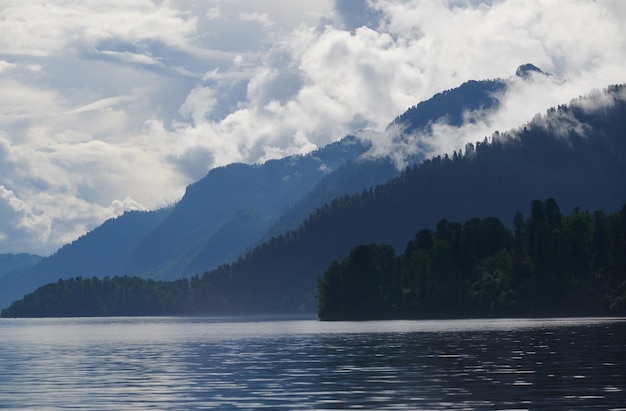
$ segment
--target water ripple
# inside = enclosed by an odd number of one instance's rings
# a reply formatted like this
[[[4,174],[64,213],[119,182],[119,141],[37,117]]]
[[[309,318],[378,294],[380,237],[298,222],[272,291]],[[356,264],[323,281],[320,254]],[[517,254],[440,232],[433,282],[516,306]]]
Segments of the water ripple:
[[[626,377],[626,321],[604,320],[576,322],[545,321],[536,326],[529,320],[521,325],[487,322],[468,324],[439,322],[435,328],[430,322],[387,322],[352,324],[339,331],[332,325],[307,321],[228,322],[197,319],[123,319],[103,321],[95,320],[47,320],[14,322],[0,321],[0,362],[3,378],[0,388],[0,409],[74,409],[78,410],[141,409],[486,409],[620,408],[626,403],[625,387]]]

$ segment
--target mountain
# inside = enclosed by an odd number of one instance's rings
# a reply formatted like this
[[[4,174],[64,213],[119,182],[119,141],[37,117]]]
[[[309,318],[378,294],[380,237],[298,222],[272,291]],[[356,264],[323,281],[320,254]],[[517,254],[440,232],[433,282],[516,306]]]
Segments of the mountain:
[[[412,107],[392,121],[392,125],[398,125],[402,127],[405,134],[409,134],[418,131],[430,132],[432,124],[443,121],[449,125],[459,127],[468,121],[467,114],[473,112],[494,110],[499,107],[498,93],[504,93],[507,88],[507,81],[500,79],[492,80],[468,81],[457,88],[438,93],[431,98]],[[527,72],[521,66],[515,73],[519,76]]]
[[[324,275],[320,283],[321,316],[328,319],[466,315],[540,315],[544,313],[584,315],[622,313],[626,308],[626,277],[623,247],[626,242],[626,133],[626,84],[588,95],[547,111],[521,128],[504,133],[497,132],[477,144],[468,144],[464,153],[434,157],[404,170],[399,177],[354,195],[337,198],[311,215],[298,228],[264,242],[236,261],[190,279],[162,282],[127,277],[65,280],[44,286],[3,310],[2,316],[82,315],[232,314],[315,312],[316,280]],[[426,281],[405,285],[402,272],[426,273]],[[530,204],[530,216],[525,219],[521,211]],[[509,230],[504,222],[513,217]],[[405,298],[397,304],[393,298]]]
[[[362,156],[371,146],[368,142],[351,135],[309,154],[270,161],[260,165],[234,164],[212,170],[202,179],[188,187],[186,193],[170,215],[131,252],[123,273],[159,279],[170,279],[188,276],[214,268],[221,264],[232,261],[261,241],[295,228],[311,213],[336,197],[358,193],[368,187],[386,182],[400,173],[389,158],[370,158]],[[483,110],[492,110],[498,107],[497,93],[504,92],[508,83],[504,80],[469,81],[457,88],[440,93],[410,109],[391,124],[403,126],[406,132],[429,132],[431,124],[442,122],[458,127],[471,120],[465,113]],[[408,161],[419,162],[423,157],[414,156]]]
[[[435,157],[405,170],[399,177],[358,194],[336,199],[310,216],[298,229],[276,237],[259,246],[237,261],[204,274],[206,296],[201,311],[280,312],[299,310],[313,311],[316,278],[321,275],[332,261],[341,259],[359,244],[384,243],[400,249],[411,240],[419,229],[434,227],[442,218],[457,221],[494,216],[504,221],[527,204],[537,198],[554,198],[563,210],[581,209],[614,211],[620,209],[626,201],[626,187],[623,183],[626,171],[626,86],[613,86],[605,90],[550,110],[544,115],[538,116],[522,128],[505,133],[495,133],[490,140],[467,146],[464,155]]]
[[[544,75],[549,75],[533,64],[528,63],[518,67],[516,71],[516,76],[523,78],[528,79],[532,74],[537,73]]]
[[[43,257],[36,255],[24,253],[18,254],[0,254],[0,278],[14,271],[19,270],[23,270],[31,268],[35,266]]]
[[[360,193],[366,188],[386,182],[400,173],[389,158],[373,158],[361,155],[371,147],[368,142],[349,135],[343,139],[304,156],[294,156],[257,165],[235,164],[211,170],[204,178],[189,186],[180,202],[165,211],[154,215],[147,229],[135,230],[132,215],[115,221],[121,233],[133,231],[132,241],[120,241],[114,236],[99,235],[97,229],[65,246],[52,256],[45,259],[32,276],[29,287],[74,276],[137,275],[148,278],[173,279],[197,274],[234,260],[260,242],[298,227],[304,219],[318,208],[338,197]],[[473,119],[465,114],[482,110],[495,110],[498,106],[497,93],[504,92],[508,83],[504,80],[469,81],[457,88],[440,93],[413,107],[393,121],[390,126],[400,126],[407,132],[428,133],[432,124],[444,122],[457,127]],[[417,163],[423,159],[419,154],[407,159],[409,163]],[[13,287],[5,281],[6,287]]]

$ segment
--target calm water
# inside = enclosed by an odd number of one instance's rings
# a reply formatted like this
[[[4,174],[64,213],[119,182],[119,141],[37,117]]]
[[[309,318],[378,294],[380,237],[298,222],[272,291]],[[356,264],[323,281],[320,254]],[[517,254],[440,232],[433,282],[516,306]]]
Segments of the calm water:
[[[324,323],[313,320],[235,320],[208,318],[111,318],[107,319],[62,319],[0,320],[0,409],[95,409],[347,409],[626,409],[626,321],[618,319],[415,321],[343,323]]]

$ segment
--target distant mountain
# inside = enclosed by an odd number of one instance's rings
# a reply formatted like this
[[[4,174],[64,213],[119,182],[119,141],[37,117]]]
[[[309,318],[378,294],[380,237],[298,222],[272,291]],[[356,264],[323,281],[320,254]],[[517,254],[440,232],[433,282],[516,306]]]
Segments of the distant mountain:
[[[14,271],[19,270],[23,270],[31,268],[35,266],[43,257],[36,255],[24,253],[18,254],[0,254],[0,278]]]
[[[202,237],[186,250],[180,258],[172,260],[162,267],[163,277],[172,272],[176,272],[189,275],[203,272],[208,267],[216,267],[221,264],[232,261],[244,253],[253,242],[264,234],[267,228],[267,221],[253,210],[245,209],[239,209],[230,218]]]
[[[109,220],[73,242],[62,247],[51,256],[43,258],[39,257],[36,264],[18,273],[12,273],[0,278],[0,305],[4,306],[40,285],[63,278],[78,276],[84,276],[88,277],[114,275],[121,273],[122,268],[126,262],[128,250],[133,249],[136,245],[147,233],[151,231],[171,212],[170,208],[147,212],[137,211],[127,212],[120,216]]]
[[[388,243],[398,250],[410,241],[420,228],[431,228],[443,218],[457,221],[494,216],[504,221],[536,198],[554,198],[566,213],[576,207],[589,210],[617,211],[626,203],[626,137],[626,86],[614,86],[601,93],[580,99],[548,111],[546,115],[538,116],[523,128],[506,133],[493,134],[491,141],[468,145],[463,155],[436,157],[406,170],[397,178],[356,195],[338,198],[309,217],[298,229],[276,237],[256,248],[236,262],[206,273],[203,278],[207,292],[202,311],[281,312],[293,310],[314,310],[315,282],[333,260],[341,259],[357,244]]]
[[[43,257],[36,255],[24,253],[18,254],[0,254],[0,300],[2,308],[16,298],[22,296],[24,292],[32,289],[25,289],[21,292],[15,293],[14,284],[19,284],[28,278],[31,270],[40,262]]]
[[[409,134],[418,130],[427,132],[431,130],[432,123],[443,122],[449,125],[458,127],[468,120],[467,114],[472,112],[494,110],[499,107],[499,101],[496,94],[505,92],[507,88],[507,80],[496,79],[495,80],[469,81],[456,88],[436,94],[431,98],[412,107],[392,121],[392,125],[401,125],[405,134]],[[518,74],[522,68],[518,68]],[[469,121],[472,121],[470,116]]]

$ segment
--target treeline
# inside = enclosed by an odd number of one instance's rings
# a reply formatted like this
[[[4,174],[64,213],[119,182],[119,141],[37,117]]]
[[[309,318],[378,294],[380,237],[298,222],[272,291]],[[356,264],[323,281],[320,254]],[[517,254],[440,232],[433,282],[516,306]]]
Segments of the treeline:
[[[22,299],[14,302],[0,313],[2,317],[72,317],[117,316],[168,315],[189,313],[193,295],[192,289],[198,287],[186,279],[168,282],[141,279],[137,277],[118,276],[111,278],[83,278],[61,279],[57,282],[44,285]]]
[[[530,218],[524,219],[521,211],[514,214],[512,229],[507,228],[498,218],[472,219],[463,224],[440,220],[435,230],[421,229],[408,244],[403,254],[396,257],[393,247],[386,245],[362,245],[355,247],[342,262],[334,261],[318,281],[318,316],[325,320],[540,315],[605,315],[626,313],[626,204],[619,212],[608,215],[599,210],[592,214],[576,209],[568,216],[562,216],[555,199],[532,201]]]
[[[185,278],[172,281],[160,281],[132,276],[97,277],[85,278],[79,276],[68,279],[60,279],[56,282],[39,287],[33,292],[16,301],[0,312],[0,316],[5,318],[40,317],[86,317],[131,316],[193,315],[214,314],[234,314],[246,312],[238,300],[224,294],[223,290],[215,285],[215,279],[209,281],[206,276],[195,276],[189,279]]]

